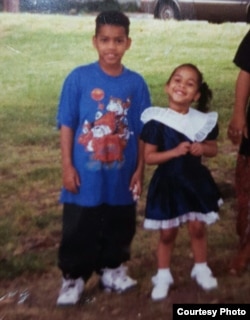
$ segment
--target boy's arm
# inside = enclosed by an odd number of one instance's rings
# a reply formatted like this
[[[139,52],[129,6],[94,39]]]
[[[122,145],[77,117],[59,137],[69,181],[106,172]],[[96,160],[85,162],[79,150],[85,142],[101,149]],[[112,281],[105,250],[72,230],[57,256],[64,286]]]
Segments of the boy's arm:
[[[250,94],[250,73],[243,70],[240,70],[238,77],[236,81],[235,92],[235,99],[233,112],[228,128],[228,136],[231,141],[235,144],[239,144],[241,140],[244,129],[246,129],[246,109],[248,101]],[[246,132],[243,133],[246,134]]]
[[[144,165],[144,143],[142,140],[138,139],[138,155],[137,166],[136,170],[133,175],[131,179],[130,186],[130,190],[133,191],[134,191],[135,198],[140,196],[142,192],[143,186]]]
[[[61,157],[62,155],[62,170],[63,186],[69,191],[73,193],[77,193],[78,192],[78,188],[80,185],[80,180],[78,174],[73,165],[72,160],[72,151],[73,145],[74,133],[72,129],[66,126],[62,125],[60,131]]]

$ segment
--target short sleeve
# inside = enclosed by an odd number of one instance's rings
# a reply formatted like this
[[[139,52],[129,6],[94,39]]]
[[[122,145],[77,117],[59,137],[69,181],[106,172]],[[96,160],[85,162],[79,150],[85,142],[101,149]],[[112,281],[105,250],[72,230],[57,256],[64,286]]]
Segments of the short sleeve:
[[[139,75],[132,73],[131,83],[134,83],[133,96],[133,104],[134,108],[129,111],[131,114],[131,118],[133,122],[134,125],[133,125],[135,132],[136,135],[140,135],[142,131],[143,123],[140,119],[140,117],[144,110],[150,106],[151,102],[149,90],[146,83],[143,78]]]
[[[216,140],[219,134],[219,128],[218,123],[217,123],[210,133],[208,135],[205,140]]]
[[[142,131],[140,138],[146,143],[152,144],[154,145],[158,145],[162,136],[160,128],[160,127],[164,126],[162,124],[154,120],[151,120],[144,125]]]
[[[62,125],[65,125],[69,127],[73,130],[77,128],[78,123],[79,119],[79,103],[80,97],[78,89],[78,82],[77,71],[73,71],[72,73],[68,75],[64,82],[61,94],[59,101],[57,119],[57,125],[59,129]]]
[[[249,73],[250,73],[250,58],[249,60],[250,54],[250,30],[245,36],[241,42],[238,48],[235,56],[233,62],[240,68]]]

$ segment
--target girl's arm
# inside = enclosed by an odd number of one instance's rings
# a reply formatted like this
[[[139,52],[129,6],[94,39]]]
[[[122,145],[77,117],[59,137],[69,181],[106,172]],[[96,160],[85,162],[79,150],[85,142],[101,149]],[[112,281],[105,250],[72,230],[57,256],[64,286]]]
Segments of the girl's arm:
[[[208,140],[201,143],[195,142],[190,146],[190,153],[195,156],[199,156],[212,157],[216,156],[216,155],[218,151],[217,142],[214,140]]]
[[[72,149],[73,145],[74,133],[72,129],[66,126],[62,125],[60,131],[61,157],[62,155],[62,170],[63,186],[69,191],[73,193],[77,193],[78,192],[78,188],[80,185],[80,180],[78,174],[73,165],[72,160]]]
[[[163,163],[172,159],[186,154],[189,152],[191,143],[187,142],[181,142],[177,147],[170,150],[164,151],[158,151],[158,146],[153,144],[145,143],[144,157],[145,159],[146,164],[153,165],[155,165]]]

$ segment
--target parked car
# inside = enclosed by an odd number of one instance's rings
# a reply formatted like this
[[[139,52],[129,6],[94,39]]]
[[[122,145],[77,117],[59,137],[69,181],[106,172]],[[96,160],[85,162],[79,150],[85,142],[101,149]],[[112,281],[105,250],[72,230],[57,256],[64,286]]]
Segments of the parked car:
[[[20,4],[20,11],[30,12],[47,13],[55,13],[66,12],[68,11],[70,7],[69,2],[68,0],[19,0]]]
[[[123,9],[125,10],[129,8],[139,9],[139,4],[140,0],[80,0],[20,0],[20,11],[38,13],[68,13],[75,14],[81,11],[96,11],[96,12],[108,9]]]
[[[206,20],[213,22],[222,22],[229,21],[233,22],[240,21],[250,22],[250,0],[141,0],[141,11],[148,13],[153,13],[155,18],[164,19],[174,19],[181,20],[185,19]]]

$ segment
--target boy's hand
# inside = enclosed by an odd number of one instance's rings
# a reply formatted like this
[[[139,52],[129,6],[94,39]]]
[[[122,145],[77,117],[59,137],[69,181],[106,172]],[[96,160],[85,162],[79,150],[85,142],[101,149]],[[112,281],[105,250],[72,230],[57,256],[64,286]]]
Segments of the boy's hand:
[[[239,119],[235,117],[233,118],[232,118],[228,126],[227,134],[232,143],[236,145],[239,144],[240,144],[242,138],[242,134],[246,135],[246,126],[245,119]]]
[[[63,185],[67,191],[74,193],[78,193],[78,189],[80,185],[80,181],[79,176],[77,172],[73,166],[69,166],[63,169]]]
[[[133,194],[133,198],[135,202],[136,201],[139,199],[142,192],[142,175],[136,172],[135,172],[131,179],[130,188],[129,188]]]

